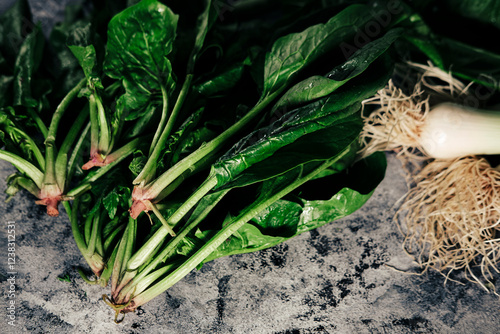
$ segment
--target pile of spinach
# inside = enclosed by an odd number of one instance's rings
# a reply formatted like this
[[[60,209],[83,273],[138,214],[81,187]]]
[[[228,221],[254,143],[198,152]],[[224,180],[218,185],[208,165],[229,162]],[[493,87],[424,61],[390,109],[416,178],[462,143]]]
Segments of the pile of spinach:
[[[264,249],[352,213],[365,203],[385,174],[385,156],[381,153],[359,159],[362,102],[388,83],[396,61],[423,57],[444,68],[456,63],[455,73],[481,82],[479,71],[467,65],[467,60],[479,54],[484,64],[493,65],[499,62],[494,52],[467,46],[458,40],[435,33],[426,20],[432,1],[331,1],[263,2],[239,1],[230,5],[208,0],[168,4],[155,0],[103,2],[98,0],[85,7],[68,7],[64,21],[55,26],[46,39],[40,26],[32,23],[27,0],[20,0],[0,18],[0,138],[3,148],[0,158],[13,164],[19,171],[9,177],[7,193],[12,196],[22,187],[32,193],[51,215],[57,216],[61,201],[70,219],[75,242],[97,278],[89,283],[111,284],[110,296],[104,299],[119,313],[132,311],[169,288],[192,270],[218,257]],[[464,9],[470,1],[458,8],[473,18],[484,18]],[[72,124],[68,129],[59,124]]]

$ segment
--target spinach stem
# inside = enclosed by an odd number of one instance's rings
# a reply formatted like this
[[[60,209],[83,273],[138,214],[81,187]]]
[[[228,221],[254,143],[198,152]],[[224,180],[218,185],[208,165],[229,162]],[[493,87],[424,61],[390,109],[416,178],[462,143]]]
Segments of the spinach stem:
[[[218,193],[218,195],[195,217],[191,217],[186,226],[182,228],[182,229],[176,237],[169,241],[160,254],[157,254],[151,262],[137,274],[137,271],[128,271],[118,288],[120,290],[120,295],[124,297],[131,292],[131,291],[137,284],[142,283],[142,279],[163,262],[165,262],[166,259],[183,239],[202,221],[229,191],[230,190],[225,190]],[[131,283],[128,282],[133,279]],[[137,288],[141,291],[143,290]]]
[[[89,255],[91,255],[95,253],[97,249],[98,237],[98,236],[101,232],[101,221],[100,216],[97,212],[93,217],[92,222],[92,227],[90,239],[87,251]]]
[[[100,277],[100,285],[104,287],[106,286],[111,276],[113,270],[113,266],[118,251],[118,247],[114,247],[113,251],[111,255],[107,261],[106,261],[104,269]]]
[[[76,243],[81,253],[87,261],[87,244],[83,235],[82,234],[78,225],[78,214],[79,198],[76,198],[73,202],[72,208],[68,201],[63,201],[63,205],[67,213],[70,220],[72,231],[73,236]]]
[[[122,263],[125,256],[126,244],[128,239],[128,235],[130,230],[130,218],[126,228],[119,242],[117,249],[118,249],[116,254],[111,276],[111,284],[112,292],[117,285],[119,281],[122,270]]]
[[[39,148],[35,143],[31,137],[29,136],[24,132],[19,129],[15,128],[12,128],[13,132],[15,132],[26,141],[29,143],[29,146],[34,155],[35,158],[38,164],[39,169],[43,172],[45,167],[45,159]]]
[[[19,176],[16,181],[18,185],[19,185],[26,190],[32,194],[36,197],[39,195],[40,190],[37,186],[33,181],[32,179]]]
[[[86,138],[91,126],[91,125],[90,121],[86,126],[81,133],[79,138],[76,143],[72,151],[72,153],[67,164],[66,176],[66,180],[67,182],[72,179],[73,173],[74,173],[77,160],[81,155],[80,156],[80,151],[83,147],[84,141],[85,143]],[[66,186],[65,184],[65,190],[66,188],[67,184]]]
[[[125,225],[120,225],[113,229],[113,230],[110,234],[110,235],[106,237],[104,242],[103,245],[103,249],[105,253],[107,253],[112,244],[115,240],[118,235],[125,227]],[[118,219],[116,216],[114,219]]]
[[[37,187],[41,189],[43,185],[44,174],[35,166],[26,160],[20,157],[15,154],[8,152],[9,151],[0,150],[0,159],[1,159],[10,163],[14,166],[20,171],[28,176],[37,186]]]
[[[88,112],[87,107],[84,107],[77,117],[65,138],[61,146],[56,158],[55,167],[57,182],[60,185],[61,189],[64,189],[66,184],[68,169],[68,152],[72,147],[74,142],[79,134],[81,129],[88,117]]]
[[[84,226],[84,233],[85,239],[87,246],[90,242],[91,238],[93,218],[95,214],[90,214],[92,215],[88,215],[85,219]]]
[[[105,174],[111,169],[135,151],[140,144],[144,141],[144,137],[140,137],[131,141],[120,148],[113,153],[108,156],[108,158],[110,157],[114,160],[107,165],[98,169],[95,173],[91,174],[84,179],[80,184],[71,190],[67,192],[67,197],[74,197],[80,195],[91,188],[91,183],[95,181]]]
[[[96,99],[94,93],[89,96],[89,104],[90,124],[91,128],[90,129],[90,141],[91,139],[90,146],[90,153],[91,157],[98,153],[99,141],[99,132],[98,111]]]
[[[137,184],[149,182],[155,175],[157,161],[166,142],[175,124],[175,122],[189,91],[193,75],[188,74],[184,82],[174,107],[168,120],[160,136],[156,142],[153,141],[154,145],[151,146],[150,151],[150,155],[145,165],[140,173],[133,182],[133,184]],[[162,85],[162,91],[165,101],[167,93]]]
[[[130,289],[128,291],[126,294],[119,294],[124,300],[130,299],[128,295],[132,294],[139,294],[146,289],[159,278],[166,273],[174,268],[179,264],[174,262],[167,264],[156,270],[150,274],[146,275]]]
[[[77,197],[73,202],[73,207],[71,207],[70,203],[66,201],[63,202],[63,205],[70,219],[71,227],[73,236],[76,243],[82,255],[91,268],[93,272],[97,275],[99,275],[103,268],[104,264],[102,260],[102,257],[89,251],[84,235],[82,234],[78,225],[78,212],[79,200]]]
[[[88,279],[86,274],[85,273],[81,268],[77,268],[77,271],[80,276],[83,280],[85,282],[90,285],[94,285],[98,283],[97,282],[96,280],[92,280]]]
[[[161,117],[160,121],[156,130],[152,141],[150,147],[149,151],[148,156],[151,156],[164,128],[168,118],[168,103],[169,99],[168,98],[168,94],[164,85],[162,83],[160,86],[162,94],[162,110]]]
[[[44,187],[52,188],[57,187],[55,164],[56,154],[55,141],[59,123],[65,112],[73,100],[84,86],[86,83],[86,79],[82,79],[75,87],[73,87],[63,99],[56,109],[52,117],[45,143],[46,148],[45,167],[45,171],[43,183],[44,183]],[[59,185],[60,190],[65,185]]]
[[[348,150],[338,156],[325,162],[318,168],[308,174],[297,179],[273,195],[250,206],[245,210],[230,223],[225,226],[211,239],[201,247],[198,251],[171,273],[163,279],[151,287],[133,298],[133,302],[134,308],[142,305],[162,293],[180,280],[200,264],[228,238],[231,236],[246,223],[267,207],[314,177],[344,156]]]
[[[176,237],[174,236],[176,235],[169,223],[163,216],[160,212],[157,207],[154,203],[150,203],[149,207],[151,208],[153,212],[161,222],[163,225],[163,226],[172,237]]]
[[[37,125],[38,128],[42,134],[44,138],[47,138],[48,132],[48,130],[42,119],[40,117],[38,113],[33,110],[33,108],[28,107],[27,109],[28,113],[30,116],[30,118],[34,120]]]
[[[126,264],[130,257],[133,251],[135,245],[135,241],[137,230],[137,220],[129,217],[128,223],[124,233],[120,241],[117,254],[114,263],[112,277],[112,290],[113,292],[116,288],[122,275],[126,268]]]
[[[189,169],[206,156],[221,149],[228,139],[230,138],[238,132],[252,120],[280,94],[284,88],[284,87],[265,97],[244,116],[221,134],[207,143],[204,144],[195,151],[180,161],[165,172],[155,180],[145,186],[148,199],[155,199],[162,191],[166,187],[184,172]]]
[[[137,252],[132,256],[127,264],[127,270],[135,270],[145,263],[150,258],[152,254],[163,241],[169,232],[167,228],[164,225],[158,229],[153,236],[149,238]],[[203,197],[217,185],[217,181],[216,177],[209,177],[168,219],[166,223],[170,226],[175,226]]]
[[[99,125],[99,135],[98,152],[101,154],[105,154],[109,153],[110,146],[111,142],[111,138],[110,131],[105,111],[102,101],[99,95],[94,91],[93,96],[94,94],[97,108],[98,119]]]

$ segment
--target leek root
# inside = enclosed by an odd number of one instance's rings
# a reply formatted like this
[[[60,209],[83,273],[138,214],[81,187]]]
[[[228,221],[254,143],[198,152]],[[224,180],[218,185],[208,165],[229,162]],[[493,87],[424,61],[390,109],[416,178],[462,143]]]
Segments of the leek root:
[[[436,67],[411,64],[409,72],[402,73],[401,77],[406,79],[395,84],[398,76],[372,98],[365,102],[365,107],[374,104],[378,107],[366,117],[362,138],[364,146],[362,156],[381,150],[395,150],[405,166],[409,190],[395,216],[405,237],[404,248],[426,272],[430,268],[440,271],[448,279],[454,271],[463,271],[468,279],[478,283],[487,290],[492,286],[493,271],[499,272],[495,265],[500,259],[500,240],[498,236],[500,220],[500,169],[491,167],[487,160],[479,155],[499,154],[500,113],[475,109],[462,106],[471,97],[469,87]],[[479,267],[480,275],[474,270]],[[412,87],[405,90],[399,87]]]

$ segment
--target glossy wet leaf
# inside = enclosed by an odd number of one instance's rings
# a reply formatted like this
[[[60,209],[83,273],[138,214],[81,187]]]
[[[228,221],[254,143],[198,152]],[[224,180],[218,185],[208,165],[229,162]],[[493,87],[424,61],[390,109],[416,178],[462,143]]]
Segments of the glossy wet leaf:
[[[274,43],[271,49],[266,55],[264,75],[264,88],[262,96],[269,95],[287,85],[294,75],[321,56],[330,51],[339,45],[345,40],[349,40],[372,19],[369,7],[362,5],[352,5],[333,17],[327,22],[323,24],[314,25],[299,33],[293,33],[280,38]]]
[[[361,101],[371,96],[385,85],[389,79],[391,71],[390,58],[382,57],[376,64],[349,84],[338,89],[328,96],[288,112],[266,127],[262,127],[242,139],[229,150],[214,164],[212,172],[219,179],[218,187],[230,187],[247,185],[277,175],[308,161],[323,159],[333,152],[340,150],[349,145],[354,141],[362,127],[360,116]]]
[[[301,164],[313,161],[325,160],[338,153],[355,141],[362,127],[362,123],[359,113],[361,105],[356,103],[337,112],[333,111],[328,115],[289,127],[284,126],[281,128],[269,129],[269,134],[265,133],[261,135],[259,141],[228,157],[224,156],[222,161],[215,164],[212,172],[216,175],[220,186],[229,187],[242,186],[261,181],[283,173]]]
[[[388,32],[382,37],[368,43],[354,53],[347,61],[335,68],[325,76],[313,76],[300,82],[287,91],[274,108],[288,107],[321,98],[331,94],[337,89],[366,70],[370,65],[382,55],[386,53],[389,48],[402,34],[402,29],[393,29]]]
[[[172,50],[172,45],[175,38],[178,17],[166,6],[155,0],[145,0],[126,9],[113,17],[108,26],[108,34],[107,51],[104,66],[105,73],[112,78],[119,79],[123,81],[126,92],[122,97],[124,106],[135,113],[143,108],[160,93],[161,84],[170,89],[174,86],[171,64],[168,57]]]

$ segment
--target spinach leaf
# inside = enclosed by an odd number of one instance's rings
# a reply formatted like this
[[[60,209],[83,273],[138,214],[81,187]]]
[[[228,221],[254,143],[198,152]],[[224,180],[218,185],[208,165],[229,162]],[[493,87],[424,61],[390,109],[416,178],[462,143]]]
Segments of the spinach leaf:
[[[323,24],[314,25],[299,33],[290,34],[280,38],[274,43],[270,51],[266,54],[264,74],[264,83],[262,97],[269,95],[287,85],[295,74],[344,41],[353,37],[357,31],[365,26],[372,17],[368,6],[360,5],[352,5],[333,17],[327,22]]]
[[[248,223],[244,225],[205,259],[203,263],[228,255],[251,252],[269,248],[307,231],[311,230],[345,217],[357,210],[368,200],[376,187],[384,179],[386,164],[384,153],[378,153],[359,161],[342,173],[318,178],[315,184],[313,180],[306,186],[314,188],[315,192],[308,192],[317,196],[321,192],[320,188],[326,192],[330,191],[327,199],[305,198],[301,197],[304,188],[300,187],[292,195],[279,200],[260,212]],[[215,232],[210,230],[205,231],[197,230],[196,234],[191,237],[191,242],[196,243],[203,242]],[[267,181],[267,187],[271,188],[271,181]]]
[[[496,90],[500,89],[498,83],[500,80],[500,55],[492,52],[469,45],[453,39],[443,37],[434,39],[434,43],[441,55],[445,68],[449,69],[455,75],[481,84]]]
[[[131,192],[130,188],[123,186],[117,186],[102,199],[102,203],[104,207],[107,211],[110,219],[112,219],[116,216],[119,206],[123,210],[128,209]]]
[[[8,107],[6,108],[0,108],[0,142],[1,146],[5,146],[5,150],[13,153],[33,163],[42,170],[45,168],[44,157],[39,147],[43,147],[42,143],[36,141],[36,137],[32,135],[32,129],[27,130],[27,128],[23,125],[30,125],[27,119],[15,111],[14,107]]]
[[[171,53],[173,41],[175,37],[178,18],[168,7],[155,0],[145,0],[124,10],[112,18],[109,24],[108,31],[107,51],[104,64],[104,71],[111,78],[122,80],[127,93],[121,97],[124,107],[133,113],[129,114],[128,119],[142,115],[137,110],[142,110],[161,92],[161,86],[165,86],[169,91],[175,86],[170,60],[166,57]]]
[[[446,0],[446,3],[449,9],[458,13],[463,17],[472,18],[481,22],[487,23],[492,25],[495,27],[500,29],[500,2],[493,0]]]
[[[20,48],[26,37],[35,27],[32,21],[29,5],[27,0],[17,0],[12,7],[0,16],[0,69],[2,73],[8,73],[12,74],[12,67],[18,54]]]
[[[411,23],[409,27],[405,32],[405,39],[415,46],[425,57],[433,62],[437,66],[446,71],[450,71],[455,76],[479,83],[495,90],[499,89],[497,82],[500,80],[500,55],[485,49],[479,48],[452,38],[434,33],[419,14],[413,14],[408,18]],[[407,56],[408,51],[407,44],[401,44],[400,51]],[[417,58],[414,54],[411,58],[415,59]]]
[[[300,112],[289,113],[267,128],[258,130],[238,143],[212,167],[212,173],[217,176],[218,184],[217,188],[242,186],[261,181],[276,176],[307,162],[328,159],[333,153],[338,153],[355,141],[362,127],[361,119],[358,112],[362,106],[357,102],[343,109],[337,111],[333,106],[329,109],[324,110],[326,115],[322,117],[318,116],[302,121],[298,124],[294,124],[293,120],[300,119]],[[301,108],[300,111],[311,112],[310,108]],[[337,138],[336,136],[341,128],[343,135]],[[260,139],[253,143],[255,135]]]
[[[266,127],[262,127],[243,138],[221,157],[213,166],[212,174],[217,176],[218,186],[226,188],[247,185],[277,175],[308,161],[324,159],[324,152],[331,153],[348,145],[356,138],[362,126],[359,111],[361,107],[360,102],[371,96],[385,85],[389,79],[392,72],[391,60],[387,55],[381,58],[362,74],[348,85],[343,86],[327,96],[323,98],[287,112],[277,120]],[[339,131],[339,126],[345,135],[338,137],[332,132]],[[350,67],[340,67],[351,74]],[[341,70],[335,72],[337,77],[341,77]]]
[[[382,37],[368,43],[360,49],[355,52],[347,61],[335,68],[325,76],[313,76],[298,83],[286,92],[274,107],[274,109],[281,108],[285,106],[289,108],[299,104],[321,98],[329,95],[348,81],[364,72],[370,65],[382,55],[386,53],[390,46],[404,33],[400,27],[389,31]]]
[[[98,60],[98,55],[96,50],[95,41],[96,38],[92,30],[91,23],[86,24],[88,25],[74,29],[72,33],[68,38],[67,45],[78,61],[87,79],[88,85],[90,87],[95,87],[104,88],[100,81],[100,77],[102,58]]]
[[[157,171],[163,171],[170,167],[174,164],[180,160],[180,156],[182,152],[180,145],[186,146],[185,142],[186,138],[194,134],[194,129],[198,123],[205,109],[201,108],[188,117],[179,127],[177,131],[170,136],[167,142],[161,159],[159,159]]]
[[[212,0],[205,0],[204,3],[205,8],[203,12],[198,18],[196,24],[197,28],[197,32],[194,45],[191,51],[191,54],[188,61],[187,70],[187,74],[192,74],[194,70],[195,63],[204,44],[205,38],[210,28],[214,23],[217,17],[216,9],[212,4]]]
[[[44,44],[44,38],[38,25],[26,38],[21,45],[15,62],[13,86],[14,98],[13,105],[17,106],[34,107],[38,104],[36,99],[32,95],[32,79],[40,64],[42,56]]]
[[[193,90],[202,95],[206,97],[211,97],[215,95],[228,90],[234,87],[242,77],[245,67],[251,64],[251,60],[247,57],[244,61],[236,63],[229,67],[224,69],[221,73],[217,73],[216,75],[197,84],[193,88]]]

